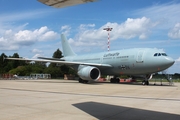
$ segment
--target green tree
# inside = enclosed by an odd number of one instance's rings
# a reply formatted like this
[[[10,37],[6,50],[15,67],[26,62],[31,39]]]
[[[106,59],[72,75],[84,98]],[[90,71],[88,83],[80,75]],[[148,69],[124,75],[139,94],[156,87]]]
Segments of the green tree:
[[[62,57],[62,53],[58,48],[53,54],[53,58],[62,58],[63,56]]]
[[[27,71],[25,66],[19,66],[19,67],[12,69],[8,72],[11,74],[16,74],[20,76],[24,76],[29,72]]]
[[[51,74],[51,78],[58,78],[63,76],[63,74],[60,68],[61,67],[51,67],[53,66],[49,67],[45,69],[45,73]]]
[[[180,73],[175,73],[173,76],[174,79],[179,79],[180,77]]]
[[[12,62],[12,66],[13,68],[17,68],[18,66],[22,66],[26,65],[25,61],[14,60],[10,61]],[[12,57],[13,58],[20,58],[18,53],[14,53]]]
[[[52,63],[51,62],[50,67],[53,67],[51,69],[54,67],[58,67],[59,68],[60,66],[60,69],[58,69],[58,72],[61,77],[65,74],[71,74],[75,75],[76,74],[75,70],[74,70],[68,66],[66,65],[57,66],[57,64]],[[63,56],[62,57],[62,52],[58,49],[54,52],[53,57],[54,58],[62,58]],[[57,74],[56,75],[57,77]]]
[[[61,66],[59,66],[55,63],[50,63],[47,69],[46,68],[46,73],[52,74],[51,75],[51,77],[54,78],[62,77],[63,75],[63,73],[61,69]],[[62,53],[58,48],[53,54],[53,56],[51,57],[56,58],[62,58],[63,56],[62,57]]]
[[[52,78],[56,78],[63,77],[65,73],[66,74],[76,74],[76,73],[73,69],[66,65],[62,65],[60,66],[55,63],[50,63],[50,64],[47,68],[46,63],[40,62],[31,63],[27,63],[24,61],[11,60],[7,60],[3,61],[3,58],[4,56],[7,57],[3,52],[0,57],[0,74],[4,73],[8,73],[8,72],[12,74],[16,74],[22,76],[27,76],[31,74],[32,73],[44,73],[51,74]],[[52,58],[57,58],[59,59],[63,57],[62,54],[62,53],[58,48],[53,54]],[[19,54],[18,53],[14,53],[13,56],[10,56],[8,57],[19,58]]]
[[[33,63],[23,66],[18,66],[18,67],[13,69],[9,71],[9,73],[14,74],[16,74],[22,76],[28,76],[32,73],[44,73],[46,68],[47,67],[43,65],[38,63]]]
[[[45,73],[45,69],[47,68],[45,63],[40,62],[36,62],[33,64],[31,64],[32,69],[31,73]]]
[[[0,57],[0,74],[6,73],[8,70],[8,69],[4,67],[7,66],[8,62],[7,60],[4,60],[4,57],[8,57],[4,54],[6,53],[2,53]]]
[[[55,58],[62,58],[63,56],[62,57],[62,52],[58,49],[54,52],[52,57]],[[50,63],[49,67],[56,67],[58,65],[55,63]]]

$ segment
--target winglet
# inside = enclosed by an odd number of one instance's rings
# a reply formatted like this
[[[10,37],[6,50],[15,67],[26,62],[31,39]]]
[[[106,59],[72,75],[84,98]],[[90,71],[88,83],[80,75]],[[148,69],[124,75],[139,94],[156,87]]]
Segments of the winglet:
[[[70,56],[74,56],[77,54],[75,54],[67,40],[67,39],[64,34],[61,34],[62,47],[63,51],[63,56],[65,57]]]

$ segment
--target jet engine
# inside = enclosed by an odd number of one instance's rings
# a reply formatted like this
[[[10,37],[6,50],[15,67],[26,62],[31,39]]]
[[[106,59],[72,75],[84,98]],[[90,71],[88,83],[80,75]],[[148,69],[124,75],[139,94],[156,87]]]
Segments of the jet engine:
[[[98,68],[90,66],[84,66],[82,67],[81,65],[79,71],[78,69],[78,74],[81,79],[86,80],[94,80],[95,81],[99,79],[101,75],[100,70]]]

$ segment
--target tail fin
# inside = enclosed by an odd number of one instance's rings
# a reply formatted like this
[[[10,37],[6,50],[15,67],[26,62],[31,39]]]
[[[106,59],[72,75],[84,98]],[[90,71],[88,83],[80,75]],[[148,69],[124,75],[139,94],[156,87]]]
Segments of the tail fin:
[[[63,51],[63,55],[64,57],[71,56],[75,56],[76,55],[69,44],[65,35],[63,34],[61,34],[62,47]]]

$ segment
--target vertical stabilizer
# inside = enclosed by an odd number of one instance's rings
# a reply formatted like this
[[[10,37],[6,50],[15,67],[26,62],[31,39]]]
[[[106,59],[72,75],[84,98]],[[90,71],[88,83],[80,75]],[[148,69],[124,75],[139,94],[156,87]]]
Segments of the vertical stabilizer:
[[[61,34],[61,40],[62,44],[63,54],[64,57],[71,56],[75,56],[76,55],[69,44],[65,35],[63,34]]]

